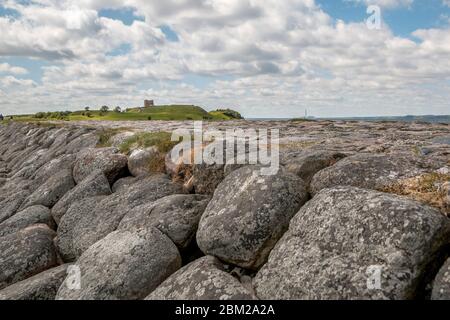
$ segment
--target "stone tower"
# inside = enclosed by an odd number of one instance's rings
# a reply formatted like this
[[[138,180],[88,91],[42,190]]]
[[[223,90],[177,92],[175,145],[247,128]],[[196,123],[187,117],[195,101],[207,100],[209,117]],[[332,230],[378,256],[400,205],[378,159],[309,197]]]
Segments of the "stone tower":
[[[146,108],[153,107],[154,105],[154,100],[144,100],[144,108]]]

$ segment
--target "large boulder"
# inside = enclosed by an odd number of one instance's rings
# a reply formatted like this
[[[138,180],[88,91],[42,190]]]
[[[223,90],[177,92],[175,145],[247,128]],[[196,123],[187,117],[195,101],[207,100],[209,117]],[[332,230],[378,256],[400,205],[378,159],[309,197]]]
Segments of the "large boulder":
[[[179,249],[186,249],[191,243],[195,236],[199,221],[210,199],[208,196],[194,195],[171,195],[158,200],[152,203],[142,205],[134,209],[123,218],[118,228],[120,230],[136,231],[143,228],[150,228],[155,227],[165,234],[177,245]]]
[[[50,208],[54,206],[65,194],[75,186],[71,171],[67,169],[63,169],[50,178],[25,200],[21,207],[23,209],[32,206],[38,205],[42,205]]]
[[[93,172],[98,170],[103,172],[107,178],[110,184],[112,184],[126,172],[128,159],[125,155],[119,153],[118,148],[100,148],[96,149],[87,149],[80,152],[77,156],[73,171],[73,176],[76,182],[79,183],[86,178]]]
[[[359,154],[345,158],[334,165],[318,172],[313,178],[311,184],[311,191],[314,195],[321,190],[327,188],[344,185],[376,190],[380,190],[394,183],[400,179],[413,177],[418,175],[422,172],[419,164],[413,157],[402,154]]]
[[[346,157],[346,155],[342,153],[333,151],[321,150],[308,150],[289,158],[285,164],[286,169],[290,172],[294,173],[300,177],[309,185],[314,175],[318,172],[337,163],[340,160]]]
[[[133,209],[141,205],[150,203],[164,197],[174,194],[181,193],[181,186],[173,183],[164,176],[153,176],[140,180],[121,192],[107,197],[94,197],[81,200],[74,203],[63,217],[60,222],[58,229],[58,236],[56,242],[61,255],[66,262],[71,262],[75,260],[86,250],[92,245],[117,229],[121,220],[127,214]]]
[[[144,149],[137,149],[132,152],[128,159],[128,169],[133,176],[137,177],[142,176],[149,175],[156,172],[164,172],[164,156],[160,153],[156,147],[151,147]]]
[[[4,198],[0,202],[0,223],[8,219],[12,216],[18,211],[22,204],[25,200],[30,194],[28,191],[24,190],[20,191],[17,191],[16,193]],[[0,200],[2,197],[3,196],[0,196]],[[3,188],[2,191],[4,190]]]
[[[425,296],[425,285],[431,281],[428,277],[434,273],[441,255],[443,247],[450,242],[450,222],[442,215],[432,208],[404,198],[374,191],[350,187],[338,187],[321,191],[292,219],[289,230],[278,243],[272,252],[268,261],[253,280],[257,296],[262,299],[411,299]]]
[[[35,224],[46,224],[49,228],[53,229],[57,228],[48,208],[40,205],[30,207],[16,214],[2,223],[0,225],[0,237],[12,234]]]
[[[171,276],[146,298],[146,300],[253,300],[252,293],[247,290],[236,278],[224,271],[224,265],[216,258],[211,256],[207,256],[195,261],[179,270]]]
[[[280,170],[277,174],[268,176],[260,175],[260,167],[247,166],[233,172],[219,185],[213,197],[201,218],[197,235],[197,241],[201,250],[206,254],[215,256],[228,263],[250,269],[258,269],[266,260],[272,248],[287,229],[291,218],[295,215],[308,198],[305,184],[302,179],[290,173]]]
[[[442,267],[433,283],[432,300],[450,300],[450,259],[447,260],[447,261]]]
[[[54,300],[57,292],[67,275],[67,271],[68,265],[66,264],[40,273],[32,277],[12,285],[0,291],[0,300]]]
[[[103,195],[111,195],[111,189],[108,181],[104,173],[100,171],[96,171],[90,175],[85,179],[81,182],[74,188],[64,195],[52,209],[51,213],[57,223],[59,223],[62,217],[67,211],[71,204],[77,201],[79,201],[85,198]]]
[[[57,258],[56,251],[53,244],[53,239],[56,233],[45,225],[34,225],[16,233],[0,238],[0,290],[10,285],[28,278],[53,267],[57,264]]]
[[[137,232],[121,231],[114,232],[92,246],[79,259],[76,264],[80,269],[81,279],[81,290],[72,290],[65,281],[57,293],[57,300],[120,300],[143,299],[169,276],[181,267],[181,258],[176,247],[169,238],[156,229],[150,229]]]

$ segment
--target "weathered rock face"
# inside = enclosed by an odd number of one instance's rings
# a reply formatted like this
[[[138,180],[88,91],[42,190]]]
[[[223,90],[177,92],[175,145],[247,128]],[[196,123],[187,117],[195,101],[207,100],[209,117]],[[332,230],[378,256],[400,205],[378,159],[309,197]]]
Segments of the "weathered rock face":
[[[254,281],[257,296],[262,299],[411,299],[420,296],[433,267],[433,263],[450,239],[450,222],[437,211],[427,206],[399,197],[373,191],[350,187],[338,187],[321,191],[292,219],[289,230],[279,242],[271,254],[268,262],[259,272]]]
[[[76,182],[79,183],[90,175],[93,171],[102,171],[107,178],[110,184],[113,184],[117,179],[123,175],[126,169],[128,160],[126,156],[119,153],[119,150],[115,148],[101,148],[97,149],[86,149],[79,153],[76,160],[73,172],[73,176]]]
[[[172,194],[181,193],[181,186],[173,183],[163,175],[159,176],[153,176],[140,180],[122,192],[106,197],[97,197],[85,199],[73,204],[61,220],[58,230],[58,235],[56,242],[64,261],[69,262],[75,261],[80,255],[92,245],[106,236],[110,233],[116,230],[124,216],[136,207],[159,199]]]
[[[0,238],[0,290],[10,285],[23,280],[53,267],[57,264],[57,258],[55,249],[53,245],[53,240],[55,233],[45,225],[34,225],[16,233]]]
[[[15,233],[19,231],[35,224],[46,224],[49,228],[53,229],[57,228],[48,208],[40,205],[30,207],[16,214],[2,223],[0,225],[0,237]]]
[[[196,231],[201,217],[210,199],[208,196],[194,195],[172,195],[158,200],[152,203],[142,205],[134,209],[123,218],[118,228],[120,230],[134,231],[145,228],[151,228],[155,227],[165,234],[176,244],[179,249],[186,249],[195,237]]]
[[[148,175],[155,172],[155,162],[162,161],[163,157],[156,147],[150,147],[152,148],[134,150],[131,154],[128,159],[128,169],[132,175],[136,177]]]
[[[57,173],[48,180],[26,199],[22,205],[22,208],[25,208],[36,205],[42,205],[50,208],[54,206],[65,194],[75,186],[71,171],[66,169],[65,169]]]
[[[279,171],[277,175],[269,176],[262,176],[258,167],[247,166],[231,173],[218,187],[213,198],[202,216],[197,234],[197,241],[201,250],[206,254],[215,256],[226,262],[245,268],[257,269],[265,262],[270,251],[278,240],[286,230],[290,220],[307,200],[308,196],[304,181],[292,174]]]
[[[416,176],[420,174],[421,170],[416,160],[410,156],[406,156],[402,154],[392,154],[388,155],[378,154],[358,154],[344,159],[340,161],[335,165],[321,171],[314,176],[311,185],[311,191],[314,195],[323,189],[341,185],[345,185],[376,190],[381,189],[402,178],[407,178]]]
[[[71,290],[65,281],[57,293],[57,299],[64,300],[93,300],[140,299],[144,298],[169,276],[181,267],[181,258],[175,245],[164,235],[156,229],[152,229],[133,233],[128,231],[116,231],[94,245],[80,257],[76,264],[81,270],[81,290]]]
[[[218,259],[211,256],[206,256],[182,268],[171,276],[146,298],[146,300],[252,300],[254,297],[236,278],[224,271],[224,267]]]
[[[103,172],[99,171],[93,173],[81,182],[74,188],[65,194],[52,209],[51,213],[57,223],[59,223],[63,215],[66,213],[70,206],[72,204],[76,201],[79,201],[85,198],[103,195],[110,195],[111,191],[109,183]]]
[[[434,282],[433,286],[432,297],[430,297],[434,300],[450,300],[450,259],[447,260],[447,261],[441,269],[438,274]]]
[[[67,271],[68,265],[61,265],[61,266],[48,270],[6,288],[0,291],[0,300],[54,300],[57,292],[67,275]]]
[[[290,172],[300,177],[309,185],[314,175],[318,172],[337,163],[340,160],[346,157],[343,153],[331,151],[321,151],[309,150],[299,154],[294,157],[290,158],[285,165],[286,169]]]
[[[193,186],[196,193],[200,194],[204,194],[213,195],[218,185],[224,180],[225,176],[225,165],[210,165],[202,164],[200,165],[194,165],[193,170]]]
[[[29,192],[27,191],[18,191],[16,194],[5,196],[1,202],[0,200],[0,223],[4,221],[14,215],[19,209],[25,199],[29,196]]]

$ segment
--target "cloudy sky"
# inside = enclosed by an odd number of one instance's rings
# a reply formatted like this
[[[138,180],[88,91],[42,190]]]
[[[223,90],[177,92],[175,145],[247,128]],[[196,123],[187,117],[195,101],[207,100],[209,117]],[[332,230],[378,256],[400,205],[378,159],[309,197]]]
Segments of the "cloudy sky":
[[[0,0],[0,114],[30,113],[49,110],[73,110],[104,105],[128,107],[142,105],[144,98],[154,98],[158,104],[197,104],[209,109],[226,106],[237,110],[247,117],[293,117],[303,115],[306,109],[313,116],[345,116],[431,114],[450,114],[450,0],[130,0]],[[367,28],[368,5],[379,5],[383,21],[380,29]]]

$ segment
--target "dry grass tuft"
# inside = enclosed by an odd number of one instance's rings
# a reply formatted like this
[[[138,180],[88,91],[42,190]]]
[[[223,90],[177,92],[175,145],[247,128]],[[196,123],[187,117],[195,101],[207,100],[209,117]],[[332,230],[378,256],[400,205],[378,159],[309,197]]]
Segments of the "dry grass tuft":
[[[450,174],[442,174],[434,172],[421,175],[413,178],[401,180],[380,190],[380,191],[408,197],[412,199],[432,206],[440,210],[444,215],[450,215],[450,204],[448,203],[446,191],[442,187],[446,182],[450,182]]]

